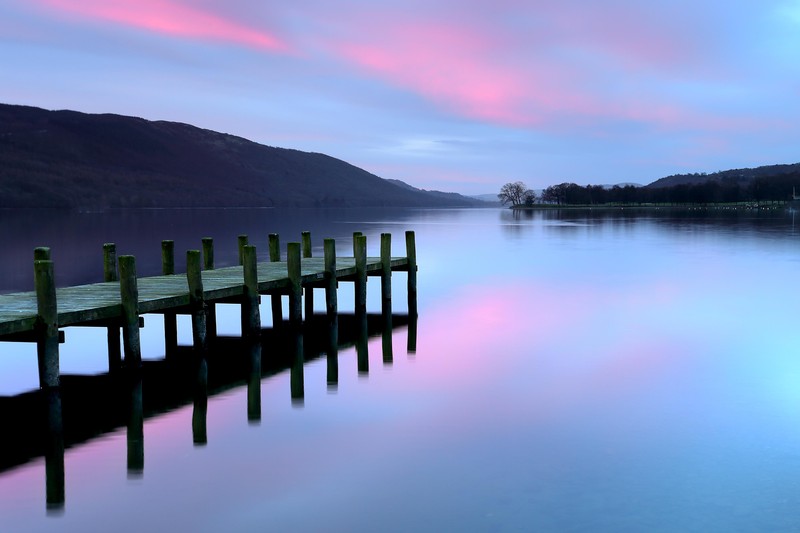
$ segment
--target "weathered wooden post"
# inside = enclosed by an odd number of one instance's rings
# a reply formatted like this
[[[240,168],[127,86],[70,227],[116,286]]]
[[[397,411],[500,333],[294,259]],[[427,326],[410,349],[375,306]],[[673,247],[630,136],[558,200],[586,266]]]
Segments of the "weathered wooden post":
[[[206,318],[201,269],[200,250],[189,250],[187,253],[187,281],[189,289],[189,297],[192,317],[193,345],[198,352],[202,358],[207,351],[207,341]]]
[[[243,264],[244,251],[244,247],[248,244],[248,236],[243,234],[238,236],[238,249],[239,265]]]
[[[120,340],[120,329],[118,325],[112,325],[107,327],[107,343],[108,351],[109,371],[115,371],[121,367],[122,359]],[[117,268],[116,247],[114,243],[105,243],[103,246],[103,252],[104,260],[103,264],[104,282],[117,282],[119,279]]]
[[[362,236],[363,234],[362,232],[358,231],[354,232],[353,233],[353,256],[355,257],[357,254],[357,248],[358,238]]]
[[[34,250],[34,261],[41,260],[51,260],[51,251],[49,247],[36,247]]]
[[[408,282],[407,286],[408,308],[409,315],[413,317],[417,315],[417,263],[416,254],[415,235],[414,231],[406,231],[406,252],[408,263]]]
[[[356,313],[366,313],[366,294],[367,284],[366,261],[367,237],[359,234],[355,239],[355,265],[356,269],[355,290],[355,309]]]
[[[283,321],[282,312],[281,294],[271,294],[271,306],[273,327],[279,327]],[[280,251],[279,235],[274,233],[268,235],[269,249],[269,258],[270,262],[281,262]]]
[[[37,302],[37,346],[38,368],[40,388],[58,387],[60,383],[59,354],[59,339],[57,317],[57,301],[54,274],[54,266],[50,258],[50,248],[40,247],[34,250],[34,279]]]
[[[304,298],[305,306],[305,317],[308,321],[313,315],[314,301],[313,286],[309,286],[304,289],[305,294]],[[309,231],[305,231],[301,233],[302,251],[302,258],[311,258],[312,256],[311,235]]]
[[[133,479],[141,478],[143,476],[144,464],[144,438],[143,425],[144,421],[143,410],[142,383],[141,376],[135,376],[130,385],[130,409],[127,430],[127,470],[128,478]]]
[[[262,366],[261,360],[262,350],[260,339],[257,339],[250,342],[250,350],[249,371],[247,391],[248,404],[247,412],[248,424],[255,425],[261,422],[261,388]]]
[[[122,318],[123,344],[126,368],[138,370],[141,366],[141,354],[139,324],[138,289],[135,257],[130,255],[119,256],[120,292],[123,313]]]
[[[301,273],[300,243],[287,243],[287,267],[289,280],[290,284],[289,289],[289,308],[290,322],[296,325],[302,323],[302,296]]]
[[[172,312],[166,312],[163,314],[165,338],[165,355],[169,357],[173,356],[177,350],[177,320],[176,313]],[[174,241],[165,239],[162,243],[162,274],[167,275],[175,275],[175,270]]]
[[[382,313],[384,316],[391,315],[391,233],[381,233],[381,265]]]
[[[50,259],[50,249],[46,247],[39,247],[34,249],[34,281],[37,300],[37,348],[38,368],[40,388],[58,387],[60,383],[59,354],[59,340],[57,318],[57,303],[53,263]]]
[[[203,255],[203,269],[207,271],[215,269],[213,238],[209,237],[201,238]],[[211,303],[206,303],[206,319],[207,335],[209,340],[214,340],[217,336],[217,330],[216,311],[215,304]]]
[[[200,239],[202,243],[203,261],[203,266],[204,270],[214,270],[215,266],[214,248],[213,243],[213,238],[209,237],[204,237]]]
[[[258,285],[256,247],[251,245],[246,245],[243,250],[243,260],[244,294],[241,308],[242,318],[242,335],[245,337],[257,336],[260,332],[261,328]]]
[[[326,311],[327,317],[331,320],[336,317],[338,310],[337,282],[336,271],[336,253],[335,240],[327,237],[324,241],[324,263],[326,286],[325,284],[326,306]]]

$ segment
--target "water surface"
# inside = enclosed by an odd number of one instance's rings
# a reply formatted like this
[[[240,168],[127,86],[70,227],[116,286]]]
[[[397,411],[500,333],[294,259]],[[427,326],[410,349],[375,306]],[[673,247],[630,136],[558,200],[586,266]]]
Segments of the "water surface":
[[[138,434],[123,411],[120,424],[65,450],[63,504],[47,510],[46,458],[41,455],[0,472],[0,530],[25,531],[139,531],[143,530],[256,531],[800,531],[800,361],[797,356],[797,281],[800,270],[800,236],[791,213],[612,211],[513,214],[507,210],[489,210],[128,212],[120,219],[108,213],[54,214],[52,224],[30,225],[23,214],[4,212],[3,239],[13,245],[2,290],[19,290],[27,278],[32,246],[51,244],[60,283],[96,282],[102,274],[101,243],[112,241],[135,254],[145,273],[158,273],[160,238],[176,239],[176,250],[199,246],[200,236],[215,236],[218,261],[235,261],[236,234],[247,232],[264,256],[267,233],[280,232],[283,244],[310,228],[318,254],[324,237],[336,237],[340,254],[348,253],[352,231],[365,231],[370,255],[378,255],[378,234],[391,231],[397,254],[402,254],[404,230],[416,230],[419,267],[419,319],[414,332],[405,317],[405,275],[394,274],[394,309],[398,318],[386,332],[374,327],[360,344],[354,324],[344,326],[339,336],[357,339],[338,348],[336,387],[329,385],[332,360],[321,351],[301,365],[304,398],[297,402],[298,367],[280,369],[277,361],[293,362],[293,344],[263,351],[261,361],[277,370],[249,387],[244,369],[241,384],[209,395],[206,406],[190,401],[144,419],[142,463],[130,462]],[[62,368],[68,373],[105,373],[104,333],[71,328],[62,349]],[[0,394],[15,395],[36,386],[35,347],[4,344],[0,368]],[[144,357],[155,364],[164,357],[158,318],[146,316]],[[221,311],[221,333],[238,332],[238,309],[230,305]],[[370,279],[368,309],[379,312],[379,284]],[[227,366],[208,361],[209,391]],[[340,299],[342,311],[352,311],[352,289],[342,283]],[[324,346],[323,330],[314,330],[303,343]],[[206,443],[198,443],[198,412],[204,412]],[[233,343],[229,358],[247,360],[246,349]],[[254,390],[260,399],[260,417],[250,417]],[[149,382],[146,374],[141,395],[147,407]],[[261,306],[265,325],[270,326],[267,300]],[[188,345],[191,335],[183,322],[182,341]]]

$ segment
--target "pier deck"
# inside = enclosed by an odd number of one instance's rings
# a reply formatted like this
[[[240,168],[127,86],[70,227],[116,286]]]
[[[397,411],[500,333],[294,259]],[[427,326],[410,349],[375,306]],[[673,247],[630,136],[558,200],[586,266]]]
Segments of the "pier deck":
[[[109,242],[103,246],[104,283],[55,288],[54,262],[50,257],[50,249],[43,247],[34,249],[34,292],[0,295],[0,341],[36,341],[41,387],[57,387],[59,383],[59,344],[64,338],[59,329],[68,326],[108,327],[109,370],[121,366],[120,339],[125,353],[124,365],[133,369],[141,367],[140,328],[142,314],[164,313],[165,353],[174,352],[177,346],[176,314],[190,314],[192,318],[193,345],[201,355],[208,350],[208,339],[216,336],[215,303],[240,303],[242,316],[242,335],[248,337],[261,334],[260,295],[271,294],[273,324],[283,322],[281,295],[289,295],[289,326],[297,327],[303,320],[302,303],[304,288],[320,287],[325,289],[326,314],[332,318],[338,313],[337,292],[339,281],[353,281],[355,289],[355,310],[358,315],[366,313],[367,276],[381,277],[381,309],[383,314],[391,314],[391,275],[393,271],[408,271],[409,315],[416,315],[416,255],[413,231],[406,231],[406,257],[392,257],[390,233],[381,234],[380,257],[367,257],[366,237],[360,231],[353,234],[353,257],[337,258],[334,239],[324,239],[324,258],[313,258],[310,233],[302,232],[302,243],[287,243],[286,261],[281,261],[278,234],[269,234],[270,261],[257,263],[255,246],[247,244],[247,235],[239,235],[239,266],[215,269],[213,243],[211,238],[203,238],[203,250],[187,250],[186,255],[187,274],[175,274],[174,241],[162,241],[162,275],[138,278],[134,256],[120,256],[117,261],[115,244]],[[313,291],[305,291],[306,319],[314,314]]]
[[[122,307],[119,281],[59,288],[55,290],[58,308],[57,323],[59,327],[80,325],[103,320],[122,319]],[[179,310],[189,306],[189,288],[186,274],[169,275],[137,278],[139,314],[156,313]],[[0,337],[34,331],[37,318],[37,301],[36,292],[28,292],[0,295]],[[234,266],[202,271],[203,299],[207,304],[239,299],[244,296],[243,266]],[[286,294],[290,283],[286,261],[257,263],[258,291],[262,294]],[[301,285],[305,287],[313,286],[327,277],[323,258],[303,258],[301,262]],[[355,257],[338,257],[336,261],[336,278],[340,280],[350,278],[356,275]],[[368,257],[366,261],[367,275],[381,275],[382,263],[380,257]],[[391,257],[391,271],[408,271],[408,257]]]

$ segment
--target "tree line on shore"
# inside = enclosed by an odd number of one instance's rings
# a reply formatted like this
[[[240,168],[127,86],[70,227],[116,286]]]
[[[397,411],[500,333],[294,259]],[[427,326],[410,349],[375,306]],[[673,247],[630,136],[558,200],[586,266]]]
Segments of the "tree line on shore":
[[[522,182],[508,183],[502,187],[498,198],[502,204],[509,204],[513,206],[532,206],[536,204],[573,205],[592,205],[615,204],[637,205],[646,204],[702,204],[773,201],[787,201],[793,198],[793,188],[800,185],[800,173],[790,173],[776,176],[760,177],[745,181],[728,178],[716,180],[709,180],[702,183],[684,184],[662,187],[629,185],[608,187],[600,185],[589,185],[583,186],[572,183],[563,183],[547,187],[538,195]]]

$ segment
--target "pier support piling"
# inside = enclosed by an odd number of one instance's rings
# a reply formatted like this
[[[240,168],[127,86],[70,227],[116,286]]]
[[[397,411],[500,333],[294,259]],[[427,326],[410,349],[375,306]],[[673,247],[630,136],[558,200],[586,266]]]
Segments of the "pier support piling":
[[[282,313],[282,309],[281,294],[271,294],[271,307],[273,327],[279,327],[282,323],[283,318]],[[268,235],[269,251],[269,258],[270,262],[278,262],[281,260],[279,235],[274,233]]]
[[[165,354],[167,358],[171,357],[177,352],[177,320],[176,313],[172,312],[166,312],[163,314],[165,338]],[[162,243],[162,274],[167,275],[175,275],[174,240],[164,240]]]
[[[34,261],[39,260],[51,260],[51,251],[49,247],[38,247],[34,249]]]
[[[200,254],[200,250],[189,250],[187,253],[187,279],[189,290],[189,298],[192,315],[193,344],[196,351],[198,351],[201,357],[204,357],[208,347],[207,342],[206,313],[203,290]]]
[[[294,325],[299,325],[302,321],[302,296],[301,273],[300,243],[287,243],[287,266],[289,281],[289,314],[290,322]]]
[[[215,269],[214,250],[213,239],[210,237],[201,238],[203,257],[203,269],[207,271]],[[212,303],[206,303],[206,320],[207,336],[210,341],[216,340],[217,334],[216,305]]]
[[[244,292],[242,304],[242,335],[246,337],[251,337],[256,336],[260,333],[261,327],[259,302],[256,247],[251,245],[245,245],[243,252],[243,262]]]
[[[354,245],[355,249],[355,265],[356,269],[355,290],[355,309],[356,313],[366,313],[366,295],[367,283],[366,260],[367,238],[363,235],[356,236]]]
[[[336,266],[336,254],[335,239],[324,239],[324,260],[325,276],[326,314],[329,320],[334,319],[338,311],[337,285]]]
[[[239,260],[238,264],[241,265],[243,264],[244,252],[244,248],[248,243],[248,236],[244,234],[238,236],[238,256]]]
[[[112,372],[120,368],[122,363],[122,357],[120,341],[120,329],[118,325],[112,325],[107,327],[107,342],[109,371]],[[119,281],[117,266],[116,247],[114,243],[105,243],[103,246],[103,254],[104,260],[103,264],[104,278],[104,282],[114,282]]]
[[[314,301],[313,286],[309,286],[304,289],[305,319],[308,320],[313,316]],[[302,253],[302,258],[311,258],[312,256],[311,235],[309,231],[305,231],[301,233]]]
[[[381,233],[381,249],[380,254],[381,264],[381,291],[382,295],[381,302],[382,313],[384,317],[391,314],[391,233]]]
[[[59,340],[57,318],[57,303],[53,262],[48,259],[36,259],[34,263],[34,277],[37,302],[37,327],[38,331],[37,342],[38,365],[40,388],[58,387],[60,383],[59,356]]]
[[[406,231],[405,235],[406,239],[406,248],[408,275],[407,289],[408,307],[409,316],[416,317],[418,313],[417,306],[417,263],[416,254],[415,235],[414,231]]]
[[[122,307],[123,341],[125,364],[128,369],[137,369],[141,367],[141,352],[139,328],[138,286],[137,282],[135,257],[130,255],[119,256],[120,292]]]

